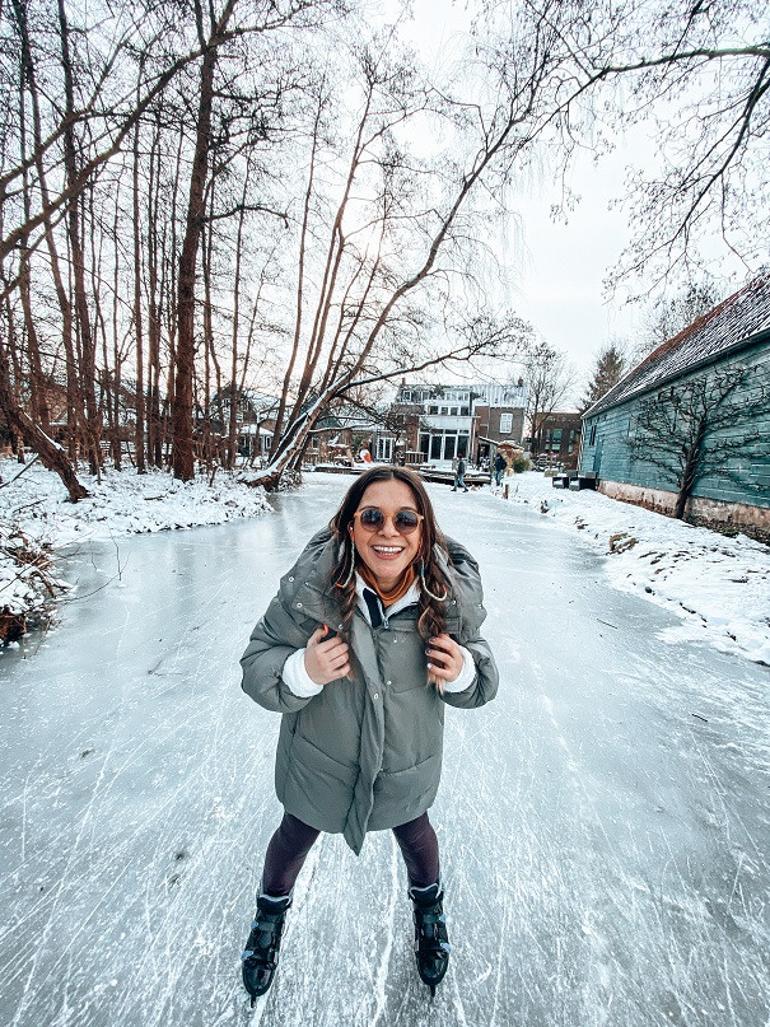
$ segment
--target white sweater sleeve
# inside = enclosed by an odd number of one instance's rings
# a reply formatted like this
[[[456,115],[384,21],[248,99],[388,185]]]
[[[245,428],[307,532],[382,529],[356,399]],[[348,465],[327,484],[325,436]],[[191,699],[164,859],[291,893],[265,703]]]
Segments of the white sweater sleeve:
[[[471,686],[476,676],[476,668],[472,655],[467,648],[463,646],[459,646],[463,659],[463,667],[458,676],[454,681],[444,681],[444,691],[452,693],[463,691]]]
[[[293,694],[302,698],[312,697],[320,693],[324,686],[313,681],[307,672],[304,661],[305,648],[297,650],[286,659],[281,674],[281,678]]]

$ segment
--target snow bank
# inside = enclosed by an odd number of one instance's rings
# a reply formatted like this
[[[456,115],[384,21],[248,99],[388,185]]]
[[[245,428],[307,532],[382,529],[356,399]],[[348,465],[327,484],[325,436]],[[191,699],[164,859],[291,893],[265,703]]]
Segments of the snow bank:
[[[35,625],[44,619],[50,600],[68,591],[69,586],[51,573],[52,554],[50,546],[42,544],[22,531],[16,521],[0,521],[0,643],[7,641],[13,642],[29,627]]]
[[[727,537],[705,528],[695,527],[591,491],[576,492],[553,488],[550,479],[535,471],[507,478],[511,501],[528,504],[572,531],[595,550],[607,555],[605,567],[613,587],[638,594],[678,614],[681,624],[660,633],[661,640],[671,643],[681,640],[705,640],[722,651],[731,652],[770,666],[770,548],[743,535]]]
[[[260,515],[270,509],[264,490],[250,488],[233,476],[219,471],[210,488],[206,476],[183,484],[165,471],[151,470],[140,476],[132,468],[119,472],[109,468],[99,480],[79,470],[79,478],[91,495],[76,504],[68,502],[66,490],[57,475],[45,470],[38,462],[23,470],[14,458],[0,458],[0,474],[4,483],[0,490],[0,618],[4,610],[18,617],[37,614],[52,597],[51,589],[29,560],[32,553],[50,554],[71,543],[88,539],[110,539],[123,535],[217,524],[236,518]],[[67,587],[52,578],[56,590]]]

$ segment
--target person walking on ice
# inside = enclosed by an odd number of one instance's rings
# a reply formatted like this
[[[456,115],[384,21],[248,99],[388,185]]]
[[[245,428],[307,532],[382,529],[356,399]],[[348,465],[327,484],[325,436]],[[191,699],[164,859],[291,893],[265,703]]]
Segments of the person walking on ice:
[[[502,477],[507,467],[507,462],[503,454],[499,450],[495,456],[494,465],[495,484],[498,489],[502,483]]]
[[[275,788],[285,813],[266,849],[253,923],[241,958],[243,982],[253,1002],[271,986],[278,963],[282,933],[296,880],[307,854],[321,832],[340,833],[357,856],[368,832],[392,829],[405,863],[413,911],[416,969],[433,994],[446,973],[450,951],[437,837],[428,815],[440,783],[445,708],[475,709],[496,697],[499,676],[490,647],[478,632],[486,616],[478,565],[465,547],[441,534],[422,480],[406,469],[379,466],[365,472],[351,485],[332,521],[309,541],[254,629],[241,660],[243,690],[262,707],[282,714],[275,764]]]
[[[454,482],[451,491],[457,491],[458,488],[462,488],[465,492],[469,492],[464,480],[467,467],[467,463],[464,456],[458,458],[456,466]]]

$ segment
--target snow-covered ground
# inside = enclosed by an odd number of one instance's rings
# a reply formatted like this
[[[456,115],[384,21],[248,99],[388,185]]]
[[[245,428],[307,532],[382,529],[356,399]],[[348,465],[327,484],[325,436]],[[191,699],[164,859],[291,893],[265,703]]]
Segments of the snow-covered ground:
[[[613,586],[623,591],[640,594],[677,614],[681,624],[663,630],[659,636],[663,641],[706,640],[724,652],[731,652],[770,666],[770,548],[743,535],[728,537],[589,491],[577,492],[553,488],[550,479],[537,471],[508,477],[510,501],[530,505],[577,534],[595,550],[610,555],[604,565]]]
[[[109,468],[100,481],[81,470],[78,478],[91,495],[75,504],[69,502],[60,478],[36,462],[23,469],[14,458],[0,459],[0,597],[0,610],[34,617],[51,597],[51,587],[58,593],[67,588],[60,580],[42,574],[37,562],[30,563],[21,551],[29,548],[49,559],[59,550],[75,542],[117,538],[125,535],[217,524],[236,518],[257,516],[271,508],[262,489],[251,488],[233,476],[219,471],[210,487],[206,476],[183,484],[166,471],[151,470],[139,476],[132,467],[119,472]]]

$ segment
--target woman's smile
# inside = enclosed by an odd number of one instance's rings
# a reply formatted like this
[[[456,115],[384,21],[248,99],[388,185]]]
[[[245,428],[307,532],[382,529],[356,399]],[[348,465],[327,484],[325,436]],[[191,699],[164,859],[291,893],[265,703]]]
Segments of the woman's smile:
[[[403,547],[397,546],[388,546],[377,544],[370,546],[380,558],[388,560],[395,558],[403,551]]]

